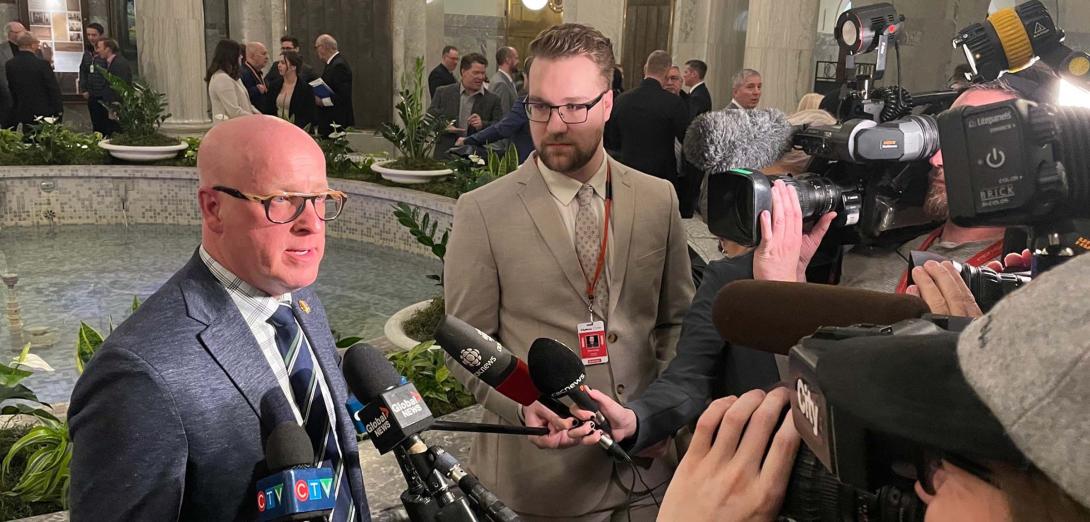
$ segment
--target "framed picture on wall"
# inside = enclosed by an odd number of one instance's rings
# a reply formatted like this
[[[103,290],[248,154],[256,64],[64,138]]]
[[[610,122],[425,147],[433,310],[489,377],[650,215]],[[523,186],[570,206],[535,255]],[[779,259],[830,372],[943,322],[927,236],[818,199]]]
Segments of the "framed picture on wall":
[[[50,59],[64,97],[66,101],[77,101],[82,99],[78,94],[78,74],[84,51],[84,26],[87,21],[85,15],[88,11],[88,0],[17,0],[20,18],[27,26],[31,33],[40,40],[44,57]]]

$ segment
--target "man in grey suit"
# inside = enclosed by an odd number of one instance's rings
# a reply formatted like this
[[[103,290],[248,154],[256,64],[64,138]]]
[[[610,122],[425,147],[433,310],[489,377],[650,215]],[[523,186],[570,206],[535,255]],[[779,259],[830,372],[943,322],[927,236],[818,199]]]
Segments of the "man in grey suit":
[[[471,53],[462,57],[460,64],[460,79],[459,83],[438,87],[433,97],[429,112],[447,121],[453,122],[438,138],[435,153],[436,159],[446,159],[450,156],[446,151],[455,144],[457,138],[471,134],[487,127],[502,118],[502,109],[499,97],[483,88],[488,62],[484,56],[478,53]]]
[[[510,111],[517,96],[517,89],[513,77],[518,72],[519,58],[518,51],[512,47],[501,47],[496,53],[497,72],[490,79],[488,90],[500,97],[500,105],[502,113],[501,118]]]
[[[5,29],[8,38],[7,45],[0,44],[0,128],[7,127],[10,119],[13,102],[6,76],[6,65],[14,56],[18,49],[14,43],[22,33],[26,31],[25,27],[19,22],[14,21],[6,24]]]
[[[615,61],[610,40],[593,28],[578,24],[560,24],[545,31],[529,46],[534,59],[527,102],[530,131],[537,151],[518,170],[458,199],[444,270],[447,312],[483,330],[524,360],[534,339],[545,336],[561,341],[588,360],[585,384],[603,391],[622,404],[639,397],[673,355],[683,316],[694,291],[678,202],[670,183],[631,169],[609,157],[602,144],[603,129],[613,107],[612,76]],[[495,391],[451,360],[448,366],[486,408],[484,422],[550,427],[550,435],[530,438],[478,434],[470,456],[477,476],[526,521],[587,521],[624,520],[631,509],[632,520],[655,520],[656,506],[643,486],[630,497],[626,489],[635,478],[629,466],[617,465],[598,447],[578,446],[585,438],[600,436],[589,423],[571,430],[572,419],[562,419],[537,402],[525,407]],[[640,474],[658,499],[673,470],[670,455],[650,461]],[[580,333],[597,337],[587,354],[580,351]],[[563,455],[541,449],[567,447]]]
[[[344,202],[345,194],[328,189],[323,152],[305,132],[289,122],[262,114],[224,121],[207,133],[198,156],[198,201],[202,216],[202,242],[190,261],[111,334],[91,360],[73,392],[69,417],[74,450],[71,466],[70,516],[73,521],[150,520],[256,520],[258,511],[255,483],[269,474],[263,449],[270,431],[287,421],[304,427],[315,449],[315,464],[333,469],[335,506],[329,521],[370,521],[354,429],[345,407],[347,394],[324,309],[310,287],[317,275],[325,244],[325,222],[336,218]]]

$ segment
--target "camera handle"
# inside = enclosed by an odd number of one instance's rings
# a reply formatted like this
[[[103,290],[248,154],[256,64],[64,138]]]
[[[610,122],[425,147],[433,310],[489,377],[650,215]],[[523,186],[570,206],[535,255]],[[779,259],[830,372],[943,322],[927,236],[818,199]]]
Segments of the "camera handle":
[[[1033,258],[1031,273],[1034,277],[1090,250],[1090,240],[1082,236],[1072,220],[1066,220],[1055,223],[1035,226],[1031,229],[1030,244],[1034,246],[1031,250]]]

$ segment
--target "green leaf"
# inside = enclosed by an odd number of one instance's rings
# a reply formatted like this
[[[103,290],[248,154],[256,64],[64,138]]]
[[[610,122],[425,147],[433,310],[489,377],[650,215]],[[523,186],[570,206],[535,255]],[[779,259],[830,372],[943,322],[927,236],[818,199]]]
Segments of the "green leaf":
[[[0,386],[5,387],[13,387],[17,385],[23,380],[33,374],[31,371],[20,369],[16,367],[0,364]]]
[[[56,420],[51,408],[48,404],[35,400],[26,399],[20,398],[11,398],[0,401],[0,414],[7,415],[13,415],[17,414],[32,415],[42,418],[48,418]]]
[[[363,340],[362,337],[347,337],[337,340],[335,344],[337,348],[347,348]]]
[[[131,313],[135,313],[141,304],[141,302],[138,297],[134,295],[133,298],[131,305]]]
[[[90,361],[95,351],[103,343],[103,338],[99,332],[89,325],[81,321],[78,336],[76,351],[76,366],[78,373],[82,373],[86,363]]]

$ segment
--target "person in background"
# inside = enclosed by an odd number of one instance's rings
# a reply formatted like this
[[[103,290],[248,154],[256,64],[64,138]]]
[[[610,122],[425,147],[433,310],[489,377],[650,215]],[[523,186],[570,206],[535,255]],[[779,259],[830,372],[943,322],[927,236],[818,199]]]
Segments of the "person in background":
[[[810,110],[819,110],[821,103],[824,98],[822,94],[812,92],[804,94],[800,100],[795,112],[797,113]]]
[[[99,101],[99,105],[105,109],[111,104],[121,101],[118,94],[106,80],[99,69],[103,69],[110,74],[129,84],[134,80],[131,65],[119,52],[120,48],[115,39],[102,38],[97,41],[96,50],[98,60],[94,66],[95,71],[90,80],[91,98]],[[107,119],[101,132],[108,137],[120,130],[120,126],[107,108]]]
[[[245,59],[240,70],[240,80],[246,88],[251,104],[256,108],[266,107],[267,103],[267,96],[269,89],[264,77],[264,69],[269,60],[268,52],[265,46],[259,42],[247,42],[245,46]]]
[[[453,73],[459,62],[459,50],[452,45],[448,45],[443,48],[441,61],[430,73],[428,78],[429,92],[429,96],[434,97],[437,89],[443,86],[458,83]]]
[[[461,80],[458,84],[447,85],[437,89],[428,111],[444,120],[454,122],[438,137],[435,152],[436,159],[445,159],[449,157],[447,150],[455,144],[458,137],[484,129],[500,119],[502,113],[499,97],[483,88],[488,61],[480,53],[471,53],[462,57],[460,67]]]
[[[95,99],[91,94],[90,82],[93,74],[91,66],[98,62],[97,43],[105,34],[104,26],[93,21],[85,26],[85,32],[84,51],[79,68],[79,73],[77,87],[79,94],[86,100],[93,130],[102,134],[107,137],[113,130],[107,109],[102,105],[100,99]]]
[[[663,87],[667,92],[682,97],[682,99],[687,100],[688,94],[682,91],[682,77],[680,69],[677,65],[671,65],[667,73]]]
[[[36,55],[40,47],[39,40],[29,32],[22,32],[18,38],[19,52],[6,64],[5,71],[7,82],[10,89],[13,101],[11,125],[33,125],[38,117],[62,118],[63,107],[59,84],[50,64]]]
[[[321,78],[333,93],[331,100],[332,106],[326,106],[321,99],[316,99],[319,133],[324,136],[328,136],[332,131],[332,126],[337,124],[342,131],[355,124],[353,104],[353,74],[348,62],[338,49],[338,43],[333,37],[327,34],[316,37],[315,48],[319,57],[325,64]]]
[[[4,45],[0,44],[0,128],[4,128],[8,127],[11,115],[12,103],[10,88],[7,82],[7,78],[5,70],[6,64],[18,51],[18,47],[13,43],[25,29],[20,22],[13,21],[5,24],[5,29],[8,45]]]
[[[758,105],[760,100],[762,87],[762,79],[760,73],[755,70],[746,68],[741,70],[732,77],[732,99],[728,108],[733,109],[753,109]]]
[[[501,118],[511,109],[517,97],[517,91],[514,80],[515,75],[519,72],[519,58],[518,51],[512,47],[502,47],[496,51],[497,71],[492,77],[487,88],[491,92],[495,94],[500,98]]]
[[[694,119],[701,114],[711,110],[712,106],[712,100],[708,89],[704,81],[708,68],[706,63],[697,59],[693,59],[686,62],[682,77],[683,79],[685,88],[689,95],[687,100],[689,107],[690,115],[690,119]]]
[[[251,103],[245,86],[239,81],[243,58],[243,47],[234,40],[225,39],[219,41],[215,49],[212,61],[207,71],[206,76],[211,107],[213,126],[229,119],[260,113]]]
[[[300,53],[300,40],[293,36],[285,35],[280,38],[280,51],[281,55],[290,52]],[[265,75],[265,82],[270,91],[280,91],[280,87],[279,83],[283,80],[276,66],[272,67]],[[318,77],[311,66],[304,61],[298,72],[298,77],[302,80],[309,83]],[[264,107],[259,107],[265,114],[275,115],[275,104],[271,104],[267,103]],[[267,96],[267,101],[270,101]]]
[[[534,152],[535,148],[529,128],[529,120],[527,115],[526,96],[517,97],[512,107],[502,119],[486,128],[465,138],[460,138],[455,142],[455,146],[467,144],[479,147],[503,140],[508,140],[510,144],[515,146],[520,165]],[[526,83],[528,82],[532,61],[532,57],[526,60],[522,73]]]
[[[269,92],[268,97],[274,108],[274,115],[293,122],[300,128],[308,129],[316,123],[316,107],[313,102],[314,92],[310,85],[299,77],[299,73],[303,65],[302,56],[296,52],[284,52],[275,67],[282,80],[278,82],[277,90]]]

